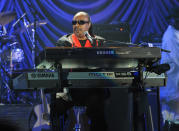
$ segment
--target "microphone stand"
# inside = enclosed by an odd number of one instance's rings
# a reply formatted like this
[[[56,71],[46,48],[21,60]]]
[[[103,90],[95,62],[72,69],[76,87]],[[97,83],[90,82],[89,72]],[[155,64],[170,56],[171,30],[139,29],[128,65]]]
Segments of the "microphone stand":
[[[34,26],[33,24],[34,28],[32,30],[32,39],[30,38],[32,45],[32,53],[31,51],[32,55],[32,66],[34,70],[36,66],[35,61],[35,56],[36,52],[35,51],[36,47],[35,42],[36,44],[36,31],[37,19],[37,15],[36,17],[37,11],[34,9],[33,9],[31,4],[30,4],[25,0],[25,2],[29,7],[30,11],[31,11],[34,18]]]
[[[35,69],[36,65],[35,65],[35,48],[37,47],[35,46],[35,34],[36,34],[36,30],[34,26],[34,29],[32,29],[32,62],[33,62],[33,69]],[[35,25],[34,25],[35,26]]]
[[[37,11],[35,10],[32,11],[33,13],[32,13],[34,17],[34,29],[32,29],[32,32],[34,32],[32,33],[33,42],[32,42],[32,59],[33,59],[33,68],[35,69],[36,68],[36,64],[35,64],[35,56],[36,56],[35,48],[36,49],[36,28],[37,28],[37,16],[36,15],[37,14]],[[33,11],[34,11],[34,12]]]
[[[13,29],[20,21],[26,14],[25,12],[24,14],[12,25]]]
[[[33,69],[37,68],[36,67],[35,61],[35,57],[36,51],[35,53],[36,45],[36,25],[37,19],[35,14],[37,13],[32,14],[34,15],[34,28],[32,30],[32,55]],[[35,10],[35,12],[36,12],[36,11]]]

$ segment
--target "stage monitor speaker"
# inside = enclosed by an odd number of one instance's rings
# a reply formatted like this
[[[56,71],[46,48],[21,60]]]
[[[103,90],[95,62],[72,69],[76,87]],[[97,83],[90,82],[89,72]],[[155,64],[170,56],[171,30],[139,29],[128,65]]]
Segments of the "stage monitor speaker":
[[[130,27],[128,23],[120,23],[116,24],[94,24],[93,27],[93,32],[96,36],[97,35],[104,37],[106,40],[110,40],[124,42],[131,42],[131,38]]]
[[[33,110],[33,106],[32,105],[24,104],[6,104],[4,105],[0,105],[0,131],[2,126],[3,127],[4,127],[9,129],[14,128],[18,131],[29,131],[29,127],[32,127],[33,125],[36,121],[35,119],[32,119],[29,125],[29,120],[30,114]]]

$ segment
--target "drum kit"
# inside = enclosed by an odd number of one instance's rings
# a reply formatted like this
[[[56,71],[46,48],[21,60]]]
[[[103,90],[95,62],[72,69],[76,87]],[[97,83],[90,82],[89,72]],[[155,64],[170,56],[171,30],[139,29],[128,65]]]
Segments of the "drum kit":
[[[3,76],[7,76],[8,77],[12,75],[12,71],[17,70],[21,70],[23,69],[24,53],[22,46],[22,44],[17,40],[17,36],[20,34],[24,33],[26,30],[28,34],[30,29],[34,35],[35,35],[34,30],[37,27],[43,26],[43,25],[47,24],[47,21],[43,20],[39,21],[35,21],[34,23],[24,22],[26,18],[22,18],[25,16],[25,12],[12,26],[12,28],[22,19],[24,24],[22,27],[18,28],[11,33],[8,33],[6,29],[6,25],[7,25],[13,21],[16,17],[16,13],[14,12],[9,12],[11,11],[8,12],[1,12],[0,15],[0,28],[1,26],[0,35],[0,73],[0,103],[2,103],[3,95],[4,95],[2,89],[3,91],[3,85],[8,86],[6,78]],[[34,49],[35,51],[35,41],[31,39],[35,38],[35,36],[33,36],[33,38],[30,38],[34,43],[32,43],[32,56],[33,54]],[[8,97],[7,95],[6,93],[6,97]]]

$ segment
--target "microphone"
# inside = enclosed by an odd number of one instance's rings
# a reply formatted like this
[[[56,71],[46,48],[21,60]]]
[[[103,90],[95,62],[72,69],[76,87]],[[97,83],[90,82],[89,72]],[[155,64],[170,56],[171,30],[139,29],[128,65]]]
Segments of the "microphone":
[[[89,40],[92,45],[93,43],[93,39],[95,38],[92,38],[90,34],[89,35],[88,31],[85,31],[84,34],[88,40]]]
[[[166,50],[161,48],[161,51],[169,53],[172,51]]]
[[[25,13],[11,26],[14,27],[18,22],[19,24],[19,21],[27,14]]]
[[[159,75],[166,72],[166,71],[170,70],[170,65],[166,63],[165,64],[161,64],[159,65],[153,66],[147,69],[147,71],[153,72]]]

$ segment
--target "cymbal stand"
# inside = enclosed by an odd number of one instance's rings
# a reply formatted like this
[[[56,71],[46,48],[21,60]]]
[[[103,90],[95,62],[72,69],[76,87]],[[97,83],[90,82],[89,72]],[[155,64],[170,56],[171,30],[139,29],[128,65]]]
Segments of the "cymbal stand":
[[[35,40],[36,30],[36,23],[35,21],[34,28],[30,31],[32,31],[32,36],[31,36],[29,31],[28,28],[26,28],[26,31],[32,45],[32,52],[31,50],[32,58],[32,66],[34,70],[36,66],[35,63],[35,51],[36,45],[35,47],[36,38]],[[23,22],[25,27],[29,27],[27,26],[30,24],[25,18],[24,16],[23,18]],[[38,95],[37,91],[34,91],[33,94],[33,98],[37,100],[38,99]]]
[[[31,11],[34,18],[34,26],[32,27],[35,27],[31,30],[32,32],[32,37],[31,41],[32,45],[32,60],[33,68],[34,70],[36,66],[35,63],[35,56],[36,52],[35,51],[36,47],[35,43],[36,45],[36,34],[37,20],[37,14],[38,12],[34,9],[32,4],[30,4],[32,3],[26,0],[24,0],[24,3],[28,5],[30,10],[30,13]],[[27,31],[27,28],[26,29]]]
[[[35,31],[36,33],[35,29],[36,30],[35,28],[31,30],[32,32],[32,38],[29,31],[27,28],[26,29],[26,31],[32,45],[32,59],[33,69],[35,69]],[[29,24],[29,22],[24,18],[23,17],[24,26],[27,27]],[[35,27],[35,24],[34,25]]]
[[[33,66],[34,70],[36,66],[35,63],[35,54],[36,44],[35,46],[36,40],[36,24],[37,20],[36,17],[36,13],[34,16],[35,21],[34,19],[34,28],[32,30],[32,58]]]
[[[34,70],[36,66],[35,63],[35,47],[36,49],[35,42],[35,31],[36,33],[35,29],[32,29],[32,58],[33,66]]]

